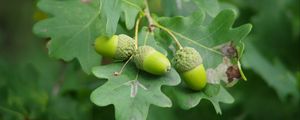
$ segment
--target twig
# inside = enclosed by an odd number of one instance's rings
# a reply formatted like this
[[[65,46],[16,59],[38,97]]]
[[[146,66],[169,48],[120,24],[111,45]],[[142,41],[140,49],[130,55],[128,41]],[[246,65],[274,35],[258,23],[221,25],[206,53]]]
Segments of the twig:
[[[144,12],[149,24],[149,26],[148,27],[150,32],[153,32],[155,28],[155,25],[152,17],[151,16],[148,3],[147,0],[144,0],[145,8]]]
[[[139,16],[139,17],[136,22],[135,29],[135,47],[137,50],[138,46],[138,31],[140,22],[142,18],[142,16]]]
[[[198,46],[208,50],[219,55],[223,56],[223,54],[221,52],[217,51],[212,48],[206,46],[197,42],[196,41],[196,40],[191,39],[185,36],[180,33],[173,31],[172,30],[161,25],[157,23],[156,22],[156,26],[162,29],[168,30],[169,32],[174,34],[181,38],[190,42]]]
[[[116,72],[114,72],[114,76],[117,76],[121,75],[123,71],[126,66],[130,61],[133,57],[132,55],[124,64],[121,68],[120,71]]]
[[[148,29],[149,27],[149,32],[153,32],[156,26],[157,27],[158,27],[163,30],[167,32],[173,39],[176,43],[179,49],[180,49],[184,48],[182,46],[174,34],[168,29],[162,26],[155,22],[151,16],[147,0],[144,0],[145,8],[145,15],[147,19],[149,24]]]
[[[179,41],[176,37],[169,29],[162,26],[158,24],[156,24],[156,26],[165,31],[171,36],[177,45],[179,49],[182,49],[183,48]]]

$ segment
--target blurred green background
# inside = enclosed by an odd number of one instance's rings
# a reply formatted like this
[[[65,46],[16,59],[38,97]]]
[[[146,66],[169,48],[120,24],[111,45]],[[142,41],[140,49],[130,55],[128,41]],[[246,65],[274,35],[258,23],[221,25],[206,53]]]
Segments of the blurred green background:
[[[254,27],[250,35],[246,39],[246,50],[242,62],[248,81],[246,82],[242,81],[232,88],[227,88],[235,99],[234,104],[222,104],[223,115],[216,115],[213,106],[209,102],[204,100],[195,108],[188,110],[183,110],[174,105],[172,108],[159,108],[151,105],[149,112],[148,120],[197,120],[201,119],[206,120],[223,119],[234,120],[293,120],[300,119],[300,100],[299,102],[300,89],[300,0],[220,0],[219,2],[225,6],[229,5],[238,9],[239,16],[235,25],[237,26],[246,23],[252,23]],[[48,56],[46,46],[47,40],[35,37],[32,32],[32,26],[40,19],[44,17],[36,8],[36,0],[0,0],[0,120],[114,120],[114,110],[113,106],[101,107],[97,107],[90,102],[89,96],[92,90],[105,82],[83,73],[77,61],[67,63],[57,60]],[[191,5],[188,0],[180,0],[183,4],[183,9],[177,9],[175,0],[150,0],[150,6],[155,14],[166,16],[183,15],[191,13],[193,9],[189,9]]]

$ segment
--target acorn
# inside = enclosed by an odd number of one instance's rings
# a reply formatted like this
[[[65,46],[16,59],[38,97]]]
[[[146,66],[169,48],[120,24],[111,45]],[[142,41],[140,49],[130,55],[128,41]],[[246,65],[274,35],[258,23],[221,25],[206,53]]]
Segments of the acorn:
[[[118,35],[114,35],[111,37],[110,38],[106,36],[99,36],[95,41],[95,48],[96,52],[105,57],[111,58],[117,60],[121,60],[123,61],[128,59],[133,55],[135,48],[135,44],[134,39],[126,35],[122,34]]]
[[[137,49],[135,54],[134,57],[134,62],[138,68],[152,74],[157,75],[162,75],[170,71],[171,67],[171,66],[170,62],[166,56],[156,50],[153,47],[149,46],[142,46]]]
[[[205,69],[202,63],[202,59],[200,54],[193,48],[189,47],[185,47],[177,51],[173,59],[174,65],[175,68],[180,75],[182,80],[186,83],[188,87],[192,89],[197,91],[201,90],[205,87],[207,82],[206,78],[206,74]]]

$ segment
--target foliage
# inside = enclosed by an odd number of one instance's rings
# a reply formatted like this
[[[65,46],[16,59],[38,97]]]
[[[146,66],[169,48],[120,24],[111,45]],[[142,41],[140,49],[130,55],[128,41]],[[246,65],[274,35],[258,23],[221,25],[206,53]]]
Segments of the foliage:
[[[166,119],[164,120],[195,119],[291,119],[299,118],[299,75],[300,68],[299,57],[295,51],[299,51],[299,17],[299,0],[288,0],[283,2],[279,0],[255,0],[251,1],[239,0],[176,0],[172,1],[160,0],[148,0],[149,7],[143,0],[39,0],[35,2],[21,1],[3,1],[9,5],[0,4],[0,119],[6,120],[25,119],[53,119],[57,120],[108,119],[127,120],[125,119],[149,120]],[[209,83],[203,91],[193,91],[187,88],[174,69],[162,76],[155,76],[137,69],[131,61],[121,70],[126,61],[122,62],[116,62],[102,57],[96,53],[93,47],[93,42],[97,36],[110,36],[114,34],[126,34],[132,37],[137,37],[139,46],[149,45],[166,55],[171,60],[178,46],[177,39],[182,46],[194,47],[201,55],[206,69],[215,70],[212,76],[219,76],[212,78],[208,77]],[[234,87],[230,87],[221,75],[227,71],[217,71],[220,66],[228,63],[223,59],[229,59],[231,65],[241,63],[248,80],[245,82],[240,80]],[[238,51],[238,57],[225,57],[221,48],[229,43],[233,44]],[[13,10],[9,4],[25,9],[23,11]],[[114,72],[122,71],[121,76],[115,76]],[[150,8],[150,14],[143,10],[148,7]],[[137,20],[141,20],[140,25],[136,24]],[[253,31],[250,33],[252,27],[249,23],[253,24]],[[134,30],[138,25],[137,34]],[[154,25],[154,31],[149,30]],[[33,25],[33,34],[31,31]]]

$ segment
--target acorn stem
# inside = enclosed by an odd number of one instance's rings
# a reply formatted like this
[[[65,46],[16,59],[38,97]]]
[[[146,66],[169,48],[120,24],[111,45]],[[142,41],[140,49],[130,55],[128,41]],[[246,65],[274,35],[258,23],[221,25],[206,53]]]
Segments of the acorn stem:
[[[153,19],[151,16],[148,3],[147,0],[144,0],[145,10],[144,9],[145,13],[144,11],[146,18],[147,16],[148,24],[149,22],[149,27],[148,27],[150,32],[154,32],[153,31],[155,27],[155,26],[160,28],[161,29],[165,31],[169,34],[170,34],[170,35],[176,43],[179,49],[180,49],[184,48],[182,46],[174,34],[168,29],[160,25],[155,21]]]
[[[183,48],[179,41],[173,33],[167,28],[165,28],[165,27],[160,25],[160,24],[157,23],[154,25],[161,29],[165,31],[172,37],[179,49],[182,49]]]
[[[133,54],[124,64],[120,70],[119,72],[115,72],[114,75],[117,76],[121,75],[123,71],[126,66],[130,61],[133,57]]]
[[[214,49],[204,45],[200,43],[196,42],[196,40],[190,38],[182,34],[167,28],[157,23],[155,25],[160,28],[163,29],[167,30],[173,34],[178,36],[179,37],[183,39],[181,40],[185,40],[193,44],[195,44],[195,45],[203,48],[216,54],[223,56],[224,55],[220,52]]]
[[[135,29],[135,47],[137,50],[138,46],[138,31],[140,22],[143,16],[141,15],[140,15],[136,22]]]

